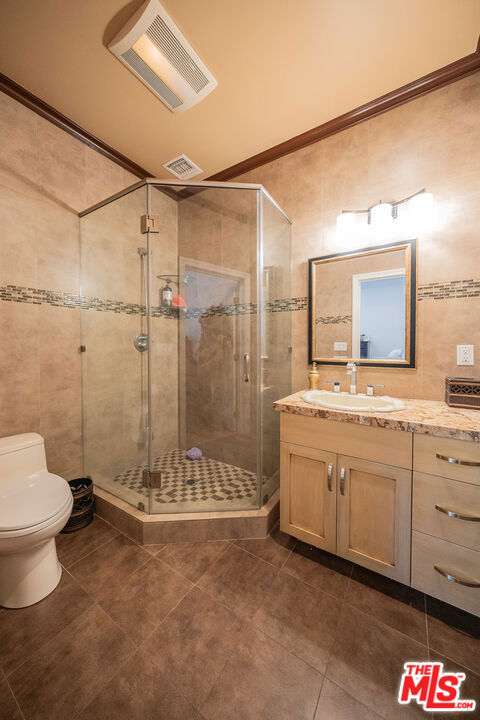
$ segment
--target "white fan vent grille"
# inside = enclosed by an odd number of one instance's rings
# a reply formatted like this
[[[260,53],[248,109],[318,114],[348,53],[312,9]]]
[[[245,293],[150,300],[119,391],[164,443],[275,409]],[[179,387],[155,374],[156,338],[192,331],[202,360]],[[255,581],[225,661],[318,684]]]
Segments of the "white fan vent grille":
[[[158,47],[180,74],[196,93],[200,92],[209,82],[208,78],[204,74],[190,55],[181,44],[160,16],[157,16],[155,20],[147,30],[146,34],[154,44]]]
[[[162,166],[179,179],[187,179],[204,172],[185,155],[181,155],[166,163]]]
[[[192,107],[207,97],[217,85],[217,81],[196,52],[158,0],[145,0],[144,4],[134,14],[108,46],[112,53],[174,113],[180,113]],[[201,173],[200,169],[194,172],[192,163],[191,175]]]
[[[131,67],[144,79],[146,83],[154,89],[156,93],[162,97],[172,108],[176,108],[182,105],[182,102],[170,89],[142,59],[132,48],[121,55],[125,61]]]

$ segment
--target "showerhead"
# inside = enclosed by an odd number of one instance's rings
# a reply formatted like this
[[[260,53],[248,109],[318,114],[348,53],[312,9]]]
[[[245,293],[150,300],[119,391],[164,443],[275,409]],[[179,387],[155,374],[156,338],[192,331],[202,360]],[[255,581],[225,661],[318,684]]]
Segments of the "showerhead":
[[[147,249],[143,247],[139,247],[138,246],[137,251],[141,258],[147,255]]]

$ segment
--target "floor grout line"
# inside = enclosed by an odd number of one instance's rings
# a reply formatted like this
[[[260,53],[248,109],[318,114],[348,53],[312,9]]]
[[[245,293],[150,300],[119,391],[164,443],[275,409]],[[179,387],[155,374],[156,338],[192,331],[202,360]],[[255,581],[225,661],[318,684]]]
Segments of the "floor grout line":
[[[8,673],[8,675],[4,672],[6,680],[10,677],[31,660],[52,641],[54,640],[69,627],[73,623],[75,622],[98,603],[94,601],[90,606],[81,612],[78,616],[68,623],[62,628],[54,635],[47,640],[30,655],[26,658],[17,666]]]
[[[259,556],[245,548],[235,543],[234,542],[235,547],[253,557],[267,564],[272,567],[276,570],[279,571],[281,570],[281,566],[276,565],[273,563]]]
[[[137,652],[139,648],[135,643],[119,625],[113,617],[98,603],[96,603],[98,606],[111,621],[115,624],[118,629],[126,638],[132,642],[133,648],[131,652],[128,652],[119,665],[116,671],[106,681],[99,690],[86,704],[73,714],[71,720],[75,720],[98,696],[105,688],[109,683],[113,681],[116,675],[120,673],[121,669],[133,656]]]
[[[7,677],[5,675],[5,681],[16,705],[19,712],[21,716],[22,720],[25,720],[25,717],[15,694],[13,690]]]
[[[68,566],[70,568],[77,564],[79,562],[87,557],[100,548],[112,541],[117,537],[122,534],[117,529],[117,535],[116,535],[101,543],[97,546],[83,555],[72,563],[72,564]],[[60,560],[61,567],[66,567],[61,561]]]
[[[322,675],[322,680],[320,688],[315,707],[312,717],[312,720],[315,720],[315,718],[319,704],[326,678],[326,674]]]

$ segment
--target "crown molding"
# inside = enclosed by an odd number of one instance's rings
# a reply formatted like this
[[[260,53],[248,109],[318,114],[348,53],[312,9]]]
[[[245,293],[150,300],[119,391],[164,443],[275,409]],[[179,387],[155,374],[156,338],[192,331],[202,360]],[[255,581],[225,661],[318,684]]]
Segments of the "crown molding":
[[[476,50],[472,53],[424,76],[324,123],[210,176],[207,180],[227,181],[291,153],[315,143],[321,140],[433,91],[480,70],[480,36]]]
[[[0,72],[0,90],[74,137],[87,145],[139,178],[153,177],[152,173],[137,164],[84,129],[80,126],[5,75]]]
[[[480,36],[476,51],[435,71],[305,132],[210,176],[205,180],[220,181],[227,181],[346,129],[377,115],[381,114],[480,70]],[[92,148],[134,175],[143,179],[154,175],[96,137],[5,75],[0,72],[0,90],[24,105],[74,137]]]

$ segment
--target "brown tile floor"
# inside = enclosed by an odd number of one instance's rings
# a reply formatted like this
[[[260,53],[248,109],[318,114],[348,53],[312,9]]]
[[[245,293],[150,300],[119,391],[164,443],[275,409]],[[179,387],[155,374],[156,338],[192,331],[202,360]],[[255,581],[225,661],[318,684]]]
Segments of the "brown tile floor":
[[[84,530],[57,538],[58,554],[65,569],[59,587],[44,601],[24,610],[0,610],[0,720],[260,720],[367,720],[432,717],[416,706],[399,706],[395,698],[404,661],[434,658],[453,670],[467,672],[462,695],[480,701],[480,620],[377,575],[289,538],[276,529],[267,540],[214,541],[142,548],[97,518]]]

